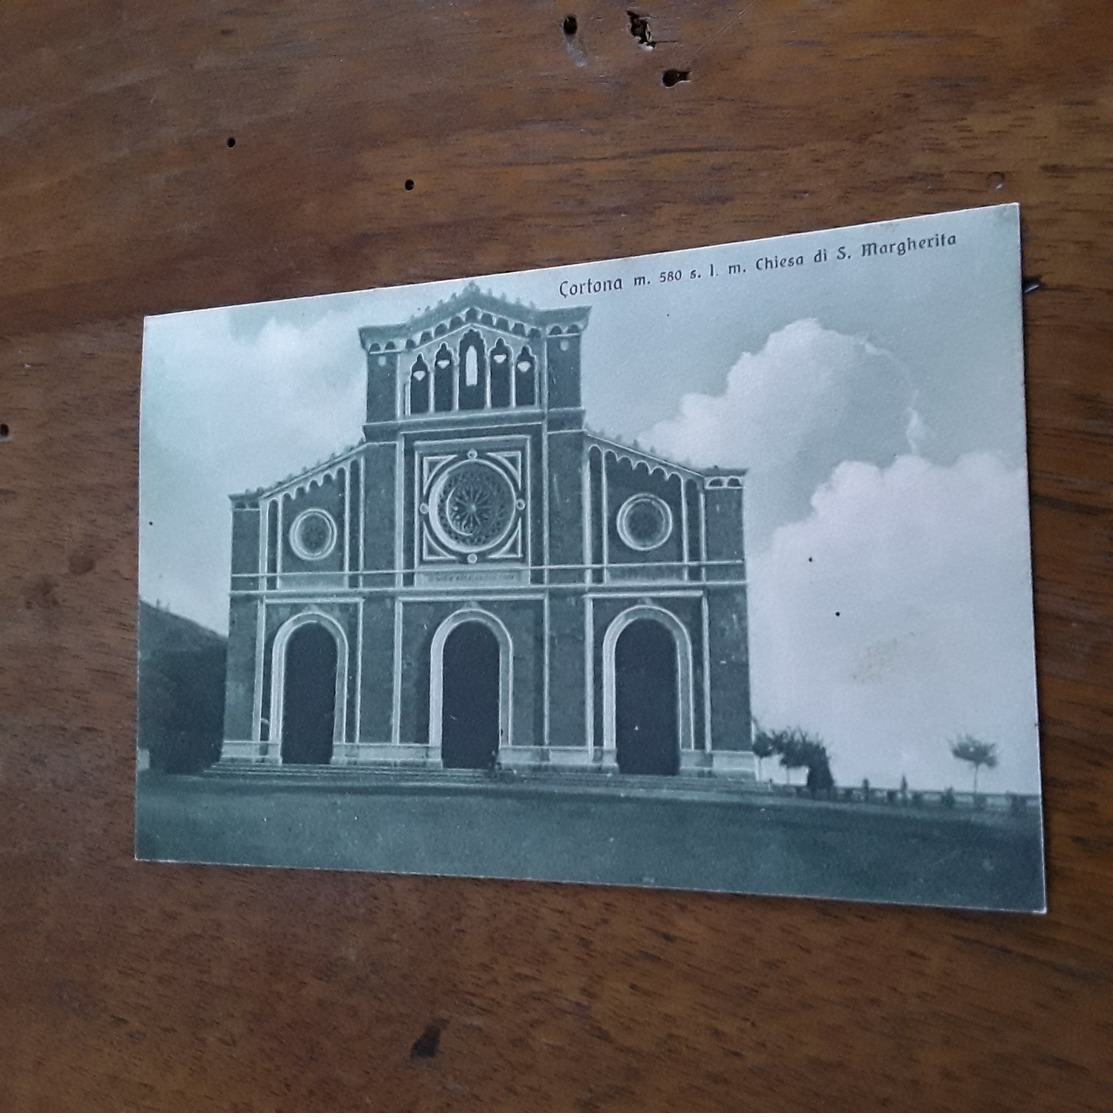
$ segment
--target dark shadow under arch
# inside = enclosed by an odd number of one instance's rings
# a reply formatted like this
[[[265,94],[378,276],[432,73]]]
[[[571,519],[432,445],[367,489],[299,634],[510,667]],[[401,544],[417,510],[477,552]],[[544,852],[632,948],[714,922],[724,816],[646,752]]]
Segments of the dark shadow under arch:
[[[615,647],[615,733],[617,760],[620,773],[674,775],[679,771],[679,741],[677,648],[675,638],[664,625],[654,620],[642,619],[631,622],[621,633]]]
[[[323,625],[314,623],[301,626],[290,637],[285,649],[281,757],[283,764],[329,764],[332,758],[335,717],[335,702],[338,653],[336,641]]]
[[[487,625],[477,621],[468,621],[459,625],[449,633],[443,648],[441,757],[444,768],[484,769],[493,767],[499,750],[500,652],[498,639]]]

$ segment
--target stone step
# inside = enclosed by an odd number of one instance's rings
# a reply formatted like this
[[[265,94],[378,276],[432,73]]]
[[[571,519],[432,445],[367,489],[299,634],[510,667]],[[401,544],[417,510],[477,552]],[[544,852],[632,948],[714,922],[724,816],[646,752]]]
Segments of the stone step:
[[[243,761],[222,761],[205,771],[204,776],[211,779],[247,777],[284,782],[432,786],[485,786],[563,788],[589,790],[683,792],[743,792],[754,787],[753,780],[707,775],[687,775],[665,776],[583,771],[531,771],[448,769],[378,765],[265,765]]]

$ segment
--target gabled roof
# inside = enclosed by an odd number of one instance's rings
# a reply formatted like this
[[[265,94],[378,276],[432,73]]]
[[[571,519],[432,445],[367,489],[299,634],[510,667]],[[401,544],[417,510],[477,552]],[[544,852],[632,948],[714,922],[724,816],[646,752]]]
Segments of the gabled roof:
[[[272,495],[279,491],[311,479],[332,469],[358,454],[365,444],[361,441],[345,448],[337,453],[314,464],[303,468],[274,483],[231,495],[229,499],[235,503],[244,502],[253,502],[262,497]]]
[[[602,451],[614,454],[616,458],[624,458],[634,465],[642,464],[651,472],[659,470],[692,480],[712,481],[711,487],[739,487],[747,471],[745,468],[727,469],[716,467],[703,468],[669,460],[655,453],[636,446],[631,446],[586,427],[588,447],[595,446]],[[718,479],[736,481],[736,484],[715,484]]]
[[[659,469],[695,480],[702,478],[703,472],[693,467],[666,459],[652,452],[625,444],[600,433],[586,429],[588,448],[593,445],[604,451],[612,453],[617,457],[626,459],[633,465],[643,464],[651,471]]]
[[[481,289],[474,282],[452,297],[399,324],[362,327],[359,332],[362,346],[367,352],[411,348],[423,343],[422,336],[429,333],[427,340],[472,322],[481,322],[486,315],[493,325],[504,319],[507,331],[521,335],[537,337],[547,333],[580,332],[586,328],[590,307],[582,306],[552,309],[542,309],[508,300]]]

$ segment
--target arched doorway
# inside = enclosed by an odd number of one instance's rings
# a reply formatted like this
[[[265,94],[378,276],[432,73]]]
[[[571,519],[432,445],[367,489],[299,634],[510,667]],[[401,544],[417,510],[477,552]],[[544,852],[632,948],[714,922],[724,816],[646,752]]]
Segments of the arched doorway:
[[[444,640],[442,655],[442,683],[440,739],[442,764],[446,768],[484,769],[493,766],[500,744],[500,647],[498,638],[488,625],[474,620],[455,625]]]
[[[281,757],[283,764],[329,764],[332,757],[336,716],[336,698],[338,655],[336,640],[322,624],[308,623],[295,628],[286,643],[282,703]]]
[[[677,645],[674,636],[663,624],[651,619],[638,619],[622,628],[614,649],[614,719],[616,758],[620,773],[674,775],[679,771],[679,690]]]

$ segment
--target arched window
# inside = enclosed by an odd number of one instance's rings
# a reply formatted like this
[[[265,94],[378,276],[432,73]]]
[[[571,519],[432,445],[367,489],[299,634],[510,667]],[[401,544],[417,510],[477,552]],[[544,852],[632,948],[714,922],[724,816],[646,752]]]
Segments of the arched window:
[[[410,369],[409,397],[409,414],[425,414],[429,409],[430,380],[428,367],[423,357],[419,356]]]
[[[528,346],[523,346],[515,363],[515,401],[517,406],[535,406],[537,401],[536,384],[536,361]]]
[[[453,370],[454,364],[451,353],[446,345],[442,344],[434,359],[433,389],[434,401],[434,410],[438,412],[454,410],[454,374]]]
[[[501,338],[490,352],[491,407],[510,407],[511,395],[510,389],[511,381],[512,352]]]
[[[474,329],[465,334],[460,344],[460,361],[459,408],[466,410],[481,409],[486,406],[486,371],[485,348],[482,338]]]

